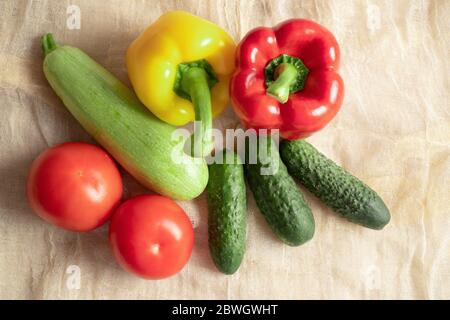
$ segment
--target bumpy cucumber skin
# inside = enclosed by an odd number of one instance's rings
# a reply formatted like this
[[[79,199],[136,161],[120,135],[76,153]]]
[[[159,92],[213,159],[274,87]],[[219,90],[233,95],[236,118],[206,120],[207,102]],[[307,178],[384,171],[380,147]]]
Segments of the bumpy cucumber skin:
[[[286,167],[282,162],[277,149],[272,139],[261,136],[258,139],[266,140],[269,152],[266,157],[262,156],[258,151],[257,164],[252,164],[247,161],[244,166],[245,174],[256,203],[267,222],[273,231],[282,241],[291,246],[298,246],[312,239],[315,229],[315,223],[313,215],[310,208],[292,177],[288,173]],[[269,164],[274,167],[278,166],[278,170],[274,170],[274,174],[264,175],[260,173],[265,164]]]
[[[376,192],[322,154],[310,144],[303,140],[290,141],[285,140],[281,142],[280,151],[282,159],[291,174],[313,194],[338,213],[348,220],[369,228],[378,230],[383,228],[390,220],[390,214],[388,209],[383,201]]]
[[[194,159],[180,151],[176,153],[178,142],[172,140],[172,134],[176,128],[159,120],[142,105],[133,92],[110,73],[79,49],[68,46],[62,46],[57,48],[45,56],[43,67],[44,73],[51,86],[67,108],[88,132],[131,174],[145,186],[163,195],[180,200],[187,200],[195,198],[205,189],[208,179],[208,171],[206,163],[203,159]],[[177,155],[181,163],[176,163],[171,156],[174,151]]]
[[[215,264],[220,271],[226,274],[232,274],[236,272],[240,265],[244,255],[246,244],[246,225],[247,227],[246,192],[245,181],[243,167],[242,163],[239,157],[233,151],[223,150],[223,158],[228,157],[234,161],[221,164],[217,163],[209,164],[209,180],[207,188],[208,198],[208,224],[209,246],[211,255]]]

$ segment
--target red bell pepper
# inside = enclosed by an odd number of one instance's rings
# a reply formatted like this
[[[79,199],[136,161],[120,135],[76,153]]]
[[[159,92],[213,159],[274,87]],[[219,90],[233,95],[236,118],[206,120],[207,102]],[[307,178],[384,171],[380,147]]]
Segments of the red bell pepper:
[[[312,21],[301,19],[293,19],[284,22],[274,28],[259,27],[249,32],[240,43],[237,50],[237,69],[232,79],[230,88],[232,102],[235,111],[247,128],[262,129],[279,129],[281,137],[292,140],[306,137],[321,129],[336,115],[343,101],[344,89],[343,81],[338,72],[340,53],[339,47],[335,38],[327,29]]]

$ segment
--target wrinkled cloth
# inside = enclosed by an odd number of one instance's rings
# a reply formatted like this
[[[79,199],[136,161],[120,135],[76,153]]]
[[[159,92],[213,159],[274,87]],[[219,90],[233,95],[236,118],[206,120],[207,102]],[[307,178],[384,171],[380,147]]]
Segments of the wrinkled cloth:
[[[103,1],[71,0],[11,1],[0,1],[0,180],[0,299],[315,299],[441,299],[450,299],[450,36],[450,1],[299,1],[295,0],[259,1]],[[90,233],[70,233],[47,224],[32,212],[28,205],[25,190],[28,169],[33,159],[49,146],[68,141],[94,142],[69,113],[51,89],[43,75],[40,36],[51,31],[59,42],[79,47],[129,85],[124,60],[125,52],[130,42],[149,24],[165,11],[181,8],[213,21],[229,31],[236,41],[252,28],[262,25],[270,26],[292,17],[313,19],[334,33],[341,47],[341,74],[344,80],[346,92],[342,109],[328,127],[308,139],[317,148],[377,191],[391,210],[392,220],[382,231],[375,231],[350,223],[335,214],[305,190],[305,195],[312,208],[316,222],[314,239],[301,247],[288,247],[272,234],[248,190],[248,222],[247,251],[239,271],[230,277],[219,273],[210,258],[207,239],[207,206],[205,193],[193,201],[179,202],[192,219],[195,227],[195,246],[189,263],[178,275],[163,281],[147,281],[126,273],[116,263],[109,248],[106,225]],[[231,107],[213,122],[216,128],[233,128],[239,125]],[[124,172],[125,197],[150,192]],[[80,15],[79,30],[73,16],[78,11],[69,5],[77,5]]]

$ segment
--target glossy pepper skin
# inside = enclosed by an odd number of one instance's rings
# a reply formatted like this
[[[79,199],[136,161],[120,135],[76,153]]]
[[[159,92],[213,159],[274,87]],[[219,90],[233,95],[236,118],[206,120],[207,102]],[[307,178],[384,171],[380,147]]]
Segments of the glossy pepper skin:
[[[211,117],[217,115],[224,110],[229,101],[229,82],[235,68],[235,62],[234,57],[236,46],[232,38],[220,27],[206,20],[183,11],[172,11],[163,15],[138,36],[128,48],[126,59],[129,77],[139,99],[160,119],[173,125],[180,126],[194,120],[202,121],[204,128],[211,127]],[[185,82],[179,74],[182,67],[186,65],[191,66],[200,60],[200,67],[197,73],[184,76]]]
[[[343,80],[338,73],[340,54],[339,46],[335,38],[327,29],[312,21],[301,19],[292,19],[284,22],[273,28],[260,27],[249,32],[240,43],[237,50],[237,69],[232,79],[230,89],[232,102],[235,111],[247,128],[262,129],[279,129],[281,137],[292,140],[306,137],[324,127],[336,114],[339,110],[343,100],[344,88]],[[301,67],[296,69],[292,67],[292,60]],[[272,68],[273,64],[277,65],[277,58],[282,60],[278,67]],[[267,79],[271,73],[273,79]]]

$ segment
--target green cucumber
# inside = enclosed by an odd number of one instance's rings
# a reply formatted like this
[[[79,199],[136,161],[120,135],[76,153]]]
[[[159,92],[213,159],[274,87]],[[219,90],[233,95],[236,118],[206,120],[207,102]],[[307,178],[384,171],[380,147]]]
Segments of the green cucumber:
[[[236,272],[240,265],[244,255],[245,250],[247,218],[246,207],[246,192],[245,181],[242,163],[239,157],[233,152],[225,149],[221,154],[223,161],[209,165],[209,180],[207,188],[208,196],[208,224],[209,246],[211,255],[215,264],[220,271],[226,274],[232,274]]]
[[[284,140],[281,144],[280,149],[282,159],[286,165],[291,175],[292,175],[312,193],[335,211],[350,221],[372,229],[382,229],[390,220],[390,214],[388,209],[383,201],[376,192],[322,154],[310,144],[303,140],[290,141]]]
[[[55,43],[50,33],[42,38],[42,45],[45,55],[43,66],[44,73],[51,86],[70,112],[93,137],[100,144],[132,175],[145,186],[161,194],[175,199],[186,200],[195,198],[205,189],[208,179],[208,171],[206,163],[203,159],[195,159],[182,152],[183,144],[172,139],[172,134],[176,128],[161,121],[148,111],[141,103],[132,91],[109,72],[79,49],[68,46],[60,46]]]
[[[315,227],[315,223],[311,210],[295,182],[288,173],[286,167],[282,162],[275,144],[272,139],[262,136],[258,136],[258,143],[247,144],[246,151],[247,155],[244,167],[246,177],[258,207],[273,231],[280,239],[289,245],[294,246],[300,245],[313,238]],[[252,161],[253,154],[257,161]]]

